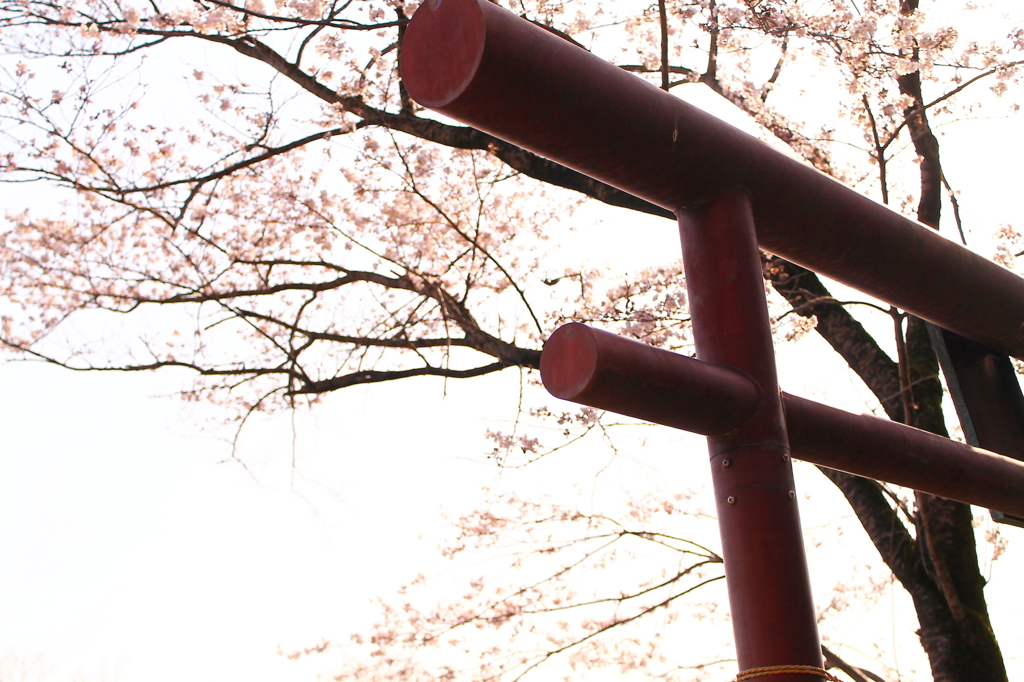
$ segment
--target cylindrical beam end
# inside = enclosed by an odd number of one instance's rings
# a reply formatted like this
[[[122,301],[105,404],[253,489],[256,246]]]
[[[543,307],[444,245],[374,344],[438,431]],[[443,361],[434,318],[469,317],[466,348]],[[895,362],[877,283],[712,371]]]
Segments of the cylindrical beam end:
[[[541,358],[541,375],[544,386],[554,396],[567,401],[581,402],[580,398],[585,397],[593,382],[599,359],[597,346],[596,335],[593,330],[583,324],[571,323],[561,327],[552,334],[546,342]]]
[[[459,97],[474,78],[482,56],[486,39],[486,27],[482,11],[476,0],[426,0],[415,14],[406,31],[400,50],[399,68],[403,83],[411,97],[423,106],[436,109],[442,108]]]
[[[713,365],[573,322],[556,330],[547,341],[541,357],[541,377],[545,386],[554,397],[705,435],[722,435],[735,429],[753,414],[761,400],[759,387],[745,374],[735,369]]]

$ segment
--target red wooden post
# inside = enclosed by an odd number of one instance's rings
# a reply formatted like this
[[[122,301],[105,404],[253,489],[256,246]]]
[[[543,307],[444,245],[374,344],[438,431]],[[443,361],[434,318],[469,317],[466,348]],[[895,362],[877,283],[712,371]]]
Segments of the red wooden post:
[[[734,367],[748,373],[761,388],[761,402],[754,415],[734,432],[708,439],[729,596],[740,671],[759,667],[792,665],[821,667],[822,659],[804,549],[784,415],[777,380],[775,359],[756,235],[748,196],[736,190],[721,196],[700,208],[678,214],[692,325],[699,360]],[[821,679],[808,674],[783,674],[770,677],[778,682],[802,682]]]
[[[555,392],[626,407],[624,412],[687,428],[707,429],[740,669],[791,666],[814,668],[774,675],[770,682],[809,682],[823,672],[789,456],[790,447],[777,378],[757,245],[1000,351],[1024,358],[1024,280],[726,125],[485,0],[427,0],[417,12],[402,41],[400,65],[405,88],[417,102],[678,213],[695,341],[703,365],[683,364],[594,336],[595,346],[564,345],[570,365],[542,361],[542,372],[554,380]],[[856,417],[794,397],[789,401],[795,442],[833,462],[940,488],[964,499],[993,495],[1013,503],[1017,490],[998,481],[1000,470],[1021,476],[1017,463],[985,452],[968,450],[984,471],[963,485],[949,472],[920,471],[912,462],[954,461],[960,445],[941,445],[911,429]],[[854,443],[911,444],[896,462],[863,456],[836,434],[855,434]],[[679,415],[650,399],[652,394],[670,395],[693,414]],[[626,377],[640,377],[641,385],[627,387]],[[674,386],[688,381],[697,394]],[[704,404],[701,395],[715,396],[717,402]],[[587,374],[588,367],[603,367],[603,373]]]

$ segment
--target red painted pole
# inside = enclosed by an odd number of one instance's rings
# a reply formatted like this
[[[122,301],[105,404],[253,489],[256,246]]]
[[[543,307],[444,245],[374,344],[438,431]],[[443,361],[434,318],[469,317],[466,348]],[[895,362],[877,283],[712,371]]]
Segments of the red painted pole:
[[[702,361],[734,367],[748,374],[760,388],[761,401],[750,420],[728,434],[708,438],[728,591],[740,670],[772,666],[822,666],[822,659],[798,512],[786,426],[778,387],[773,344],[754,224],[747,195],[737,190],[720,196],[701,208],[678,214],[690,311],[697,354]],[[806,673],[785,673],[766,678],[779,682],[808,682],[821,679]]]
[[[721,367],[575,323],[558,328],[546,342],[541,361],[541,374],[546,388],[558,398],[705,435],[720,436],[737,428],[752,415],[761,393],[751,378],[736,369]],[[1024,518],[1024,462],[1011,458],[1018,450],[998,454],[877,417],[854,414],[782,392],[782,397],[792,458],[1018,516]]]
[[[1024,463],[1009,457],[948,439],[889,420],[866,415],[856,415],[809,400],[783,394],[793,456],[816,464],[1014,515],[1024,517]]]
[[[995,349],[1024,359],[1024,279],[877,203],[808,166],[781,153],[637,77],[484,0],[427,0],[420,6],[406,32],[400,51],[400,69],[406,89],[418,103],[673,211],[700,205],[726,190],[742,186],[750,194],[760,247]]]

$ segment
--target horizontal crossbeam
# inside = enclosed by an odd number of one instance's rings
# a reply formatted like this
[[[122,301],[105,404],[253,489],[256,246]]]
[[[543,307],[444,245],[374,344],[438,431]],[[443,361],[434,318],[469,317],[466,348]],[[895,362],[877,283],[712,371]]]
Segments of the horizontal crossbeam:
[[[737,427],[753,412],[752,398],[761,392],[754,381],[737,370],[720,367],[576,323],[560,327],[547,341],[541,359],[541,375],[546,388],[558,398],[709,436],[720,436]],[[857,415],[783,392],[783,404],[793,458],[1019,516],[1024,516],[1024,462],[872,416]]]
[[[1024,359],[1024,279],[798,161],[563,39],[484,0],[427,0],[416,14],[403,39],[399,65],[407,92],[421,104],[675,212],[701,205],[729,189],[740,188],[749,193],[760,247],[1002,352]]]

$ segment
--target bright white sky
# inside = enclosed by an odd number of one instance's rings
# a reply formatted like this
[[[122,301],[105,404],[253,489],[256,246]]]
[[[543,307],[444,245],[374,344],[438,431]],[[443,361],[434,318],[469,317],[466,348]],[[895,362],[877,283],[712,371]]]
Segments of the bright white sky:
[[[0,565],[0,640],[5,650],[25,660],[41,654],[45,666],[67,663],[67,668],[47,679],[64,680],[77,670],[86,680],[306,680],[321,661],[293,663],[275,654],[278,645],[290,650],[313,645],[323,637],[341,639],[371,617],[370,597],[387,594],[434,560],[432,550],[443,524],[438,511],[443,501],[461,511],[480,498],[480,485],[494,478],[494,472],[464,459],[481,453],[479,437],[485,427],[467,392],[440,402],[439,386],[405,386],[339,396],[318,412],[319,424],[304,420],[297,448],[297,471],[313,480],[292,480],[291,430],[287,418],[249,431],[242,446],[258,482],[234,463],[217,464],[231,449],[196,430],[193,417],[174,400],[156,397],[175,385],[152,376],[76,375],[37,365],[0,366],[0,433],[0,542],[6,558]],[[488,400],[497,419],[510,414],[500,400]]]
[[[68,680],[304,682],[332,672],[327,662],[314,657],[293,663],[276,652],[315,645],[321,638],[341,640],[373,619],[372,597],[387,597],[401,581],[437,564],[433,549],[446,527],[439,513],[441,505],[458,514],[485,498],[481,486],[546,488],[533,474],[501,474],[478,462],[488,448],[480,436],[515,415],[515,375],[452,385],[443,400],[440,382],[425,381],[344,391],[325,400],[312,417],[300,417],[294,431],[288,415],[250,427],[240,445],[251,474],[233,462],[217,463],[231,454],[223,433],[198,430],[203,411],[163,397],[178,387],[183,375],[85,375],[33,364],[0,364],[0,589],[0,681]],[[782,350],[783,387],[813,397],[827,391],[853,410],[865,409],[855,383],[811,336],[807,344]],[[991,569],[990,600],[1004,651],[1017,677],[1024,676],[1024,638],[1017,624],[1024,608],[1014,585],[1024,566],[1015,543],[1024,530],[1010,529],[1011,552]],[[989,183],[994,202],[1013,204],[1019,173],[1010,160],[1020,158],[1021,120],[986,122],[983,128],[999,142],[990,154],[978,135],[971,142],[987,161],[970,165],[980,177],[960,180]],[[644,232],[638,252],[629,256],[637,267],[678,249],[673,229]],[[875,613],[904,642],[912,625],[907,605],[894,598]],[[612,225],[591,234],[611,248],[596,259],[621,255]],[[818,478],[801,473],[804,486],[821,489],[819,506],[836,501]],[[992,222],[1007,220],[969,204],[967,217]],[[877,625],[862,615],[849,623],[850,634]],[[704,451],[698,441],[688,454],[700,461]],[[919,656],[908,651],[903,659],[919,666]],[[821,520],[805,510],[808,526]],[[20,664],[31,668],[22,678],[15,669]],[[945,148],[948,157],[966,152]]]

